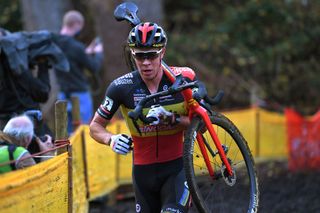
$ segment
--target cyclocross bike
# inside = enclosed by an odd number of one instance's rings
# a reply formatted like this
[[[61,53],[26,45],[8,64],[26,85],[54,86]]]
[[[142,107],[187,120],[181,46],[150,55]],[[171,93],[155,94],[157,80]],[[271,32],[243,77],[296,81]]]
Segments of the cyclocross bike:
[[[148,118],[143,115],[142,111],[144,107],[149,101],[159,97],[174,94],[180,92],[182,93],[189,109],[188,113],[191,123],[185,132],[184,137],[184,144],[183,159],[187,182],[191,193],[192,201],[195,205],[191,207],[190,212],[257,212],[259,201],[259,194],[258,181],[255,169],[254,161],[246,141],[236,126],[226,117],[222,114],[213,110],[212,106],[218,104],[224,95],[221,90],[214,98],[209,98],[204,84],[198,81],[191,82],[187,82],[182,75],[175,76],[169,67],[163,61],[162,64],[164,72],[173,84],[168,90],[152,94],[146,97],[139,102],[133,111],[129,112],[129,116],[133,121],[137,127],[136,121],[139,119],[147,124],[152,122],[153,118]],[[141,22],[137,16],[138,7],[134,3],[126,2],[118,6],[113,13],[117,21],[128,20],[134,27]]]

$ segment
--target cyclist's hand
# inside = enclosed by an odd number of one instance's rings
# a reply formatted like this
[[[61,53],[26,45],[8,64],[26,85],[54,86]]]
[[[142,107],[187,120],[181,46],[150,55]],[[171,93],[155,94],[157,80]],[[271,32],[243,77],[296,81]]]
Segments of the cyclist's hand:
[[[148,118],[152,118],[155,120],[149,125],[167,124],[169,124],[172,118],[173,113],[166,110],[166,109],[159,105],[153,105],[149,111],[146,117]]]
[[[132,144],[132,138],[127,135],[123,134],[119,134],[111,136],[110,148],[111,147],[113,151],[119,154],[125,155],[130,152]]]

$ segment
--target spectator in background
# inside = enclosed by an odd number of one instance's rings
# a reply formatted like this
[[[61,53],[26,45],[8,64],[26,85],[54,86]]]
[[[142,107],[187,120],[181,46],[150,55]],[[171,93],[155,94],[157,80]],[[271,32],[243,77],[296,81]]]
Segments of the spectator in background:
[[[22,115],[13,118],[9,120],[4,129],[2,133],[0,130],[0,163],[3,163],[15,160],[15,162],[4,166],[0,166],[0,174],[34,165],[36,164],[35,160],[31,156],[27,149],[33,138],[34,137],[40,148],[40,151],[46,151],[54,147],[52,139],[49,135],[45,135],[47,140],[41,141],[38,137],[34,136],[34,126],[30,118],[26,115]],[[54,155],[53,151],[44,154],[47,156]],[[44,161],[48,158],[43,158]]]
[[[8,57],[3,51],[0,51],[0,126],[0,131],[11,118],[24,113],[34,114],[38,118],[39,122],[36,129],[36,134],[43,135],[46,133],[51,133],[47,126],[46,126],[42,120],[42,113],[40,109],[40,103],[45,103],[48,99],[50,90],[49,71],[50,67],[46,57],[41,57],[37,58],[36,64],[33,64],[30,70],[22,72],[18,75],[13,72],[10,67]],[[6,29],[0,28],[0,39],[4,36],[8,37],[11,35]],[[13,43],[13,48],[16,49],[15,44]]]
[[[71,97],[75,96],[79,98],[81,123],[88,124],[92,118],[93,114],[93,109],[92,98],[89,89],[89,84],[85,76],[84,69],[87,69],[94,73],[98,72],[101,68],[103,56],[102,52],[103,50],[101,43],[92,42],[87,49],[82,42],[76,40],[75,38],[83,28],[84,24],[84,17],[80,12],[72,10],[68,12],[64,15],[62,28],[60,32],[60,36],[57,36],[56,43],[63,51],[68,59],[70,64],[70,72],[57,72],[57,77],[60,88],[60,91],[58,95],[58,99],[63,100],[68,100],[68,115],[69,119],[68,130],[69,134],[73,131],[72,127],[71,106]]]

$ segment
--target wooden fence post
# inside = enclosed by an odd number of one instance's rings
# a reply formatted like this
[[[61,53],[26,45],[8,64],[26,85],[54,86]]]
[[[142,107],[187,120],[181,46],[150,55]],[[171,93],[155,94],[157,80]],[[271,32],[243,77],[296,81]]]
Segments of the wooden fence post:
[[[68,140],[67,123],[68,125],[67,108],[67,101],[62,100],[58,100],[55,104],[55,139],[59,141],[60,140]],[[58,155],[67,151],[67,147],[62,147],[57,150]]]
[[[55,134],[56,144],[60,144],[64,143],[68,145],[62,147],[57,150],[57,153],[60,154],[67,152],[68,152],[68,213],[72,213],[73,211],[73,180],[72,175],[73,177],[72,158],[72,149],[69,143],[67,127],[68,126],[67,105],[67,101],[63,100],[58,100],[55,104]]]
[[[88,172],[87,153],[86,155],[86,143],[85,132],[83,129],[81,132],[81,136],[82,152],[83,160],[84,174],[85,184],[87,192],[86,193],[86,198],[88,199],[90,198],[90,194]]]

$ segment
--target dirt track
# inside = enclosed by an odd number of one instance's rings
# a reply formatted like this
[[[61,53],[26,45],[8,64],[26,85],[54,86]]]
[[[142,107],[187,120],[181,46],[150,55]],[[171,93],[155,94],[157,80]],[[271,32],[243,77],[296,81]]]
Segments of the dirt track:
[[[287,161],[272,161],[270,162],[257,163],[257,170],[259,178],[261,196],[260,197],[260,205],[259,212],[270,213],[278,212],[281,213],[291,212],[300,213],[311,213],[320,212],[320,171],[316,172],[304,172],[290,173],[287,169]],[[104,212],[117,213],[131,213],[135,212],[135,205],[132,197],[125,200],[119,201],[116,205],[103,208],[105,210],[99,210],[97,204],[91,206],[90,213]]]
[[[276,162],[273,162],[258,164],[258,171],[261,195],[260,212],[277,212],[281,213],[290,212],[299,212],[303,213],[320,212],[320,171],[316,172],[301,172],[291,173],[287,171],[287,162],[274,161]]]

